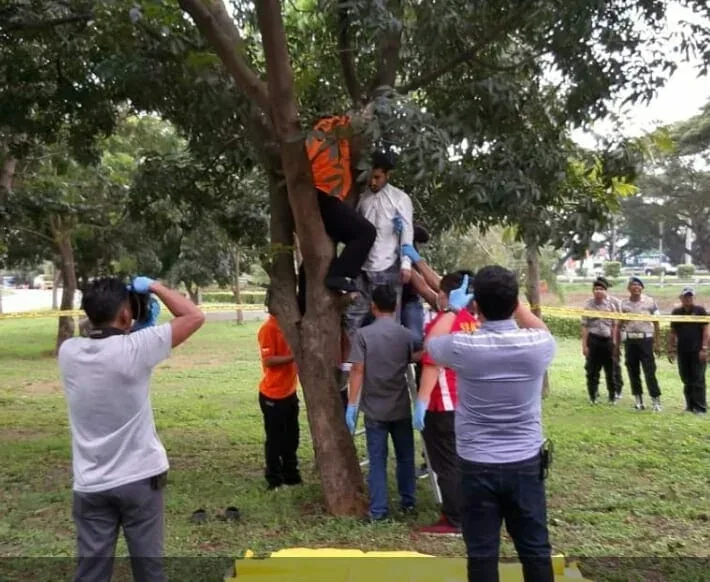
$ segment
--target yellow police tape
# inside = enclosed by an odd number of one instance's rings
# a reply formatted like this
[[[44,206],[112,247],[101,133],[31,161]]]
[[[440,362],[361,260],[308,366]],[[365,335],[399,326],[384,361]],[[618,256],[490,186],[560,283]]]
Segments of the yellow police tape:
[[[43,319],[63,317],[85,317],[85,312],[82,310],[40,310],[42,311],[24,312],[17,312],[5,314],[0,314],[0,320],[9,319],[17,320],[22,319]],[[259,311],[264,312],[265,309],[263,305],[251,304],[215,304],[213,305],[204,305],[199,308],[204,312],[209,312],[226,313],[239,310],[244,311]]]
[[[696,323],[710,323],[710,316],[693,316],[651,315],[600,311],[596,310],[587,310],[579,308],[552,306],[540,306],[543,314],[573,319],[585,317],[616,320],[639,321],[666,323],[673,322]],[[0,320],[45,319],[63,317],[84,317],[85,313],[81,310],[45,310],[41,311],[0,314]],[[199,306],[204,313],[226,313],[238,311],[264,311],[264,306],[255,304],[216,304]]]

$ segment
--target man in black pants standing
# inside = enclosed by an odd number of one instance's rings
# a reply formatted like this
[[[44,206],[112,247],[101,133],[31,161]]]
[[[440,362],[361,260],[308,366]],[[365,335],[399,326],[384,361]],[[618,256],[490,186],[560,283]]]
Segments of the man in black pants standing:
[[[653,411],[661,412],[661,404],[660,400],[661,392],[656,376],[656,365],[654,352],[660,353],[660,326],[658,322],[631,320],[622,320],[617,327],[617,344],[623,336],[625,348],[625,360],[632,392],[635,399],[635,409],[642,411],[645,407],[643,401],[643,388],[641,378],[641,368],[644,375],[648,391],[652,399]],[[655,300],[643,293],[644,283],[637,277],[632,277],[628,284],[629,297],[621,302],[621,312],[637,315],[652,316],[659,314],[659,310]]]
[[[707,361],[707,353],[710,336],[708,324],[704,322],[683,322],[673,321],[671,325],[668,350],[669,356],[669,361],[673,362],[677,355],[679,374],[684,386],[684,393],[686,404],[685,411],[697,414],[706,414],[706,382],[705,377]],[[691,288],[685,288],[680,296],[682,305],[672,311],[672,316],[707,316],[707,312],[703,307],[694,304],[695,291]]]
[[[586,362],[587,388],[591,404],[595,404],[598,397],[598,388],[600,377],[600,371],[604,369],[609,403],[616,404],[616,385],[614,381],[614,361],[615,321],[611,319],[582,317],[582,349]],[[609,313],[613,313],[617,310],[607,296],[608,282],[604,277],[598,277],[593,284],[593,297],[588,300],[583,308],[587,311],[595,311]]]

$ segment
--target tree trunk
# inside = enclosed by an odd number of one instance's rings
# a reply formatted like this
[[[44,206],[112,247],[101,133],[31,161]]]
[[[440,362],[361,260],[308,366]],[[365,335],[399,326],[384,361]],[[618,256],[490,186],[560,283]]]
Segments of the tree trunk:
[[[240,278],[241,272],[240,263],[241,259],[240,246],[236,245],[234,249],[234,257],[235,267],[232,291],[235,302],[238,306],[241,305],[241,299]],[[237,309],[237,324],[240,325],[243,323],[243,311],[239,306]]]
[[[54,271],[52,279],[53,280],[52,297],[52,309],[57,311],[58,307],[58,288],[59,284],[62,280],[61,273],[62,273],[61,269],[54,268]]]
[[[51,217],[52,231],[60,258],[60,266],[63,283],[63,287],[60,307],[61,311],[69,311],[74,309],[74,298],[77,287],[77,282],[75,269],[74,252],[72,246],[70,230],[64,228],[61,217]],[[74,336],[75,328],[74,318],[70,316],[61,316],[59,320],[56,344],[56,353],[64,341]]]
[[[335,364],[338,360],[340,314],[334,298],[324,287],[323,280],[334,250],[322,224],[305,147],[305,136],[301,129],[279,0],[265,0],[255,3],[266,62],[268,89],[245,63],[238,48],[239,33],[221,0],[180,0],[180,5],[191,15],[199,29],[213,46],[238,86],[264,114],[253,113],[248,119],[255,146],[260,153],[270,181],[272,262],[270,272],[272,284],[272,307],[295,357],[304,394],[308,418],[327,512],[341,516],[360,516],[366,514],[367,504],[362,476],[353,440],[347,429],[336,383]],[[293,255],[294,226],[301,244],[307,281],[306,314],[302,320],[296,296],[296,278]]]
[[[188,293],[190,300],[196,305],[200,305],[200,288],[196,285],[194,286],[186,284],[186,289]]]
[[[6,150],[3,152],[2,165],[0,168],[0,203],[6,201],[11,190],[17,162],[16,158],[12,157]]]
[[[2,300],[4,291],[4,285],[3,278],[4,272],[1,268],[0,271],[0,315],[3,314],[3,304]]]
[[[526,240],[526,261],[527,265],[526,292],[527,298],[531,306],[532,311],[537,317],[542,317],[541,306],[540,279],[540,257],[537,242],[532,240]],[[546,371],[543,381],[543,398],[547,397],[550,391],[548,375]]]

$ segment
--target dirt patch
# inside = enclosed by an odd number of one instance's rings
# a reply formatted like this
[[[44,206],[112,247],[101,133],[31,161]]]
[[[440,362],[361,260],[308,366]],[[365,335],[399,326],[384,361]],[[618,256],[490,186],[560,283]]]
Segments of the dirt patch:
[[[39,395],[58,394],[62,392],[62,387],[61,382],[55,380],[53,381],[42,381],[30,383],[27,384],[23,387],[25,392],[32,395]]]
[[[0,427],[0,441],[21,441],[25,442],[30,441],[37,441],[45,439],[54,435],[51,432],[44,430],[34,428],[22,427]]]

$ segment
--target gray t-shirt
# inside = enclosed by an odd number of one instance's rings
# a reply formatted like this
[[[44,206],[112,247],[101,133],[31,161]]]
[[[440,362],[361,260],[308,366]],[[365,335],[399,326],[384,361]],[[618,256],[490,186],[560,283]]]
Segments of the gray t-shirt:
[[[520,329],[514,320],[484,322],[480,329],[474,334],[455,333],[430,340],[427,347],[428,353],[438,365],[451,369],[456,373],[459,402],[455,414],[456,453],[462,458],[472,462],[497,464],[518,462],[530,459],[537,455],[543,442],[541,414],[541,403],[543,376],[553,357],[556,349],[555,340],[546,329]]]
[[[421,344],[410,331],[389,317],[380,317],[371,324],[356,331],[351,342],[350,362],[357,363],[364,362],[364,379],[361,393],[360,408],[367,419],[383,422],[402,420],[411,417],[411,404],[406,379],[407,366],[412,360],[413,353],[421,349]]]
[[[152,327],[127,335],[116,335],[102,339],[72,338],[64,342],[59,350],[58,361],[67,403],[71,428],[74,490],[87,493],[103,491],[154,476],[167,470],[169,465],[166,452],[156,433],[150,397],[150,379],[154,367],[171,354],[172,330],[170,323],[156,327]]]

